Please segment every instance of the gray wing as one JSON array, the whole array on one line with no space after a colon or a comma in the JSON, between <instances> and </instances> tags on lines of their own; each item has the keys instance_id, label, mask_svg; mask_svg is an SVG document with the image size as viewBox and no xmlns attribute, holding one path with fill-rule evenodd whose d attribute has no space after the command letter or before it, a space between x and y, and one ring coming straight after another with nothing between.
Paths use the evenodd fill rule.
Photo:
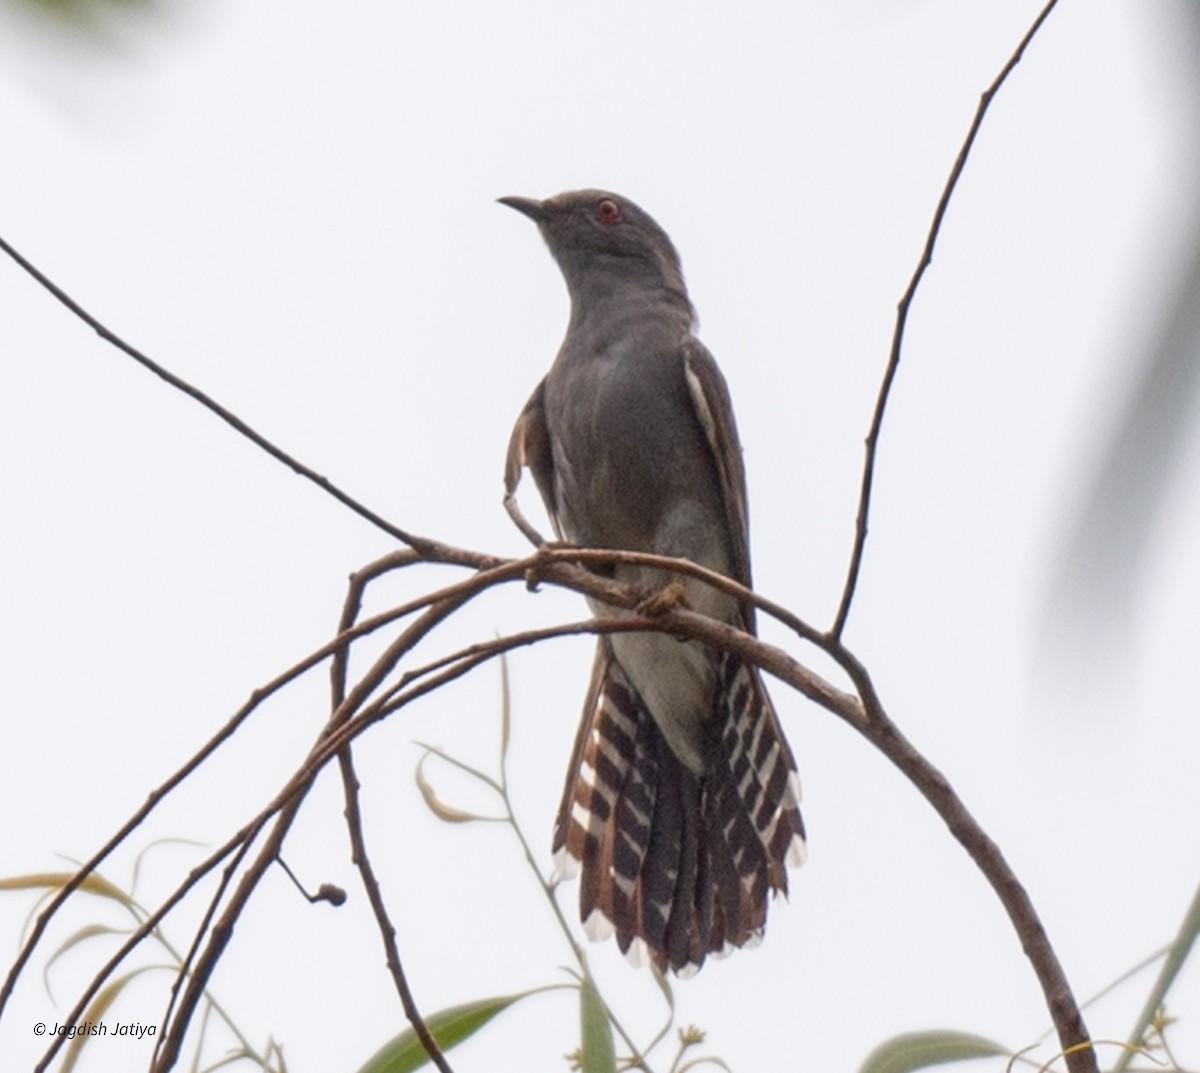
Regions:
<instances>
[{"instance_id":1,"label":"gray wing","mask_svg":"<svg viewBox=\"0 0 1200 1073\"><path fill-rule=\"evenodd\" d=\"M556 533L562 535L555 487L554 468L550 439L545 417L543 380L536 388L523 408L511 435L505 463L505 486L508 497L514 496L520 481L522 466L530 469Z\"/></svg>"},{"instance_id":2,"label":"gray wing","mask_svg":"<svg viewBox=\"0 0 1200 1073\"><path fill-rule=\"evenodd\" d=\"M711 451L727 520L734 562L734 578L748 587L752 586L749 552L748 511L744 465L729 392L724 379L713 357L698 340L690 339L683 346L685 378L694 409ZM753 628L753 610L746 607L747 624Z\"/></svg>"}]
</instances>

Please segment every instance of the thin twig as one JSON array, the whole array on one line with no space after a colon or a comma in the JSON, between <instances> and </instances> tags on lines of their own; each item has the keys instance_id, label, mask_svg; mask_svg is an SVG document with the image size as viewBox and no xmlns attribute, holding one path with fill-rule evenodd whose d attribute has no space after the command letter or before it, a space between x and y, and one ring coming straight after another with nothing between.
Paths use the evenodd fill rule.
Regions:
<instances>
[{"instance_id":1,"label":"thin twig","mask_svg":"<svg viewBox=\"0 0 1200 1073\"><path fill-rule=\"evenodd\" d=\"M207 743L164 782L150 793L146 801L92 857L82 864L71 878L54 896L39 915L0 989L0 1016L13 990L17 980L42 938L52 919L65 902L133 830L178 786L208 759L267 698L328 657L336 647L331 643L319 649L252 693L250 698Z\"/></svg>"},{"instance_id":2,"label":"thin twig","mask_svg":"<svg viewBox=\"0 0 1200 1073\"><path fill-rule=\"evenodd\" d=\"M351 642L354 628L357 622L365 589L370 582L388 571L410 565L415 557L412 552L393 552L352 573L349 580L348 589L337 631L339 643L333 655L330 671L334 710L340 705L345 697Z\"/></svg>"},{"instance_id":3,"label":"thin twig","mask_svg":"<svg viewBox=\"0 0 1200 1073\"><path fill-rule=\"evenodd\" d=\"M351 846L352 861L358 869L384 945L386 960L405 1015L430 1059L443 1073L453 1072L415 1002L404 971L396 938L396 929L389 916L379 883L371 864L363 831L359 793L360 784L353 763L351 748L349 743L337 753L345 797L345 815ZM389 568L386 558L352 574L339 625L339 635L349 632L357 617L367 585ZM349 643L337 653L331 668L331 712L342 712L346 697L346 676L349 658Z\"/></svg>"},{"instance_id":4,"label":"thin twig","mask_svg":"<svg viewBox=\"0 0 1200 1073\"><path fill-rule=\"evenodd\" d=\"M404 654L449 615L482 590L475 584L462 593L437 601L394 641L335 709L310 754L277 797L259 817L264 820L277 813L274 825L259 853L243 875L227 906L213 927L182 994L174 1020L167 1027L161 1049L153 1068L155 1073L166 1073L177 1059L188 1024L239 919L266 870L280 854L287 833L322 767L353 737L345 733L347 726L370 725L353 715L390 672ZM512 568L481 572L480 577L512 581L518 576Z\"/></svg>"},{"instance_id":5,"label":"thin twig","mask_svg":"<svg viewBox=\"0 0 1200 1073\"><path fill-rule=\"evenodd\" d=\"M161 366L107 327L46 276L4 239L0 236L0 248L49 293L103 338L173 387L195 400L265 452L384 532L415 549L424 550L428 542L388 521L263 436L241 419L198 388Z\"/></svg>"},{"instance_id":6,"label":"thin twig","mask_svg":"<svg viewBox=\"0 0 1200 1073\"><path fill-rule=\"evenodd\" d=\"M1168 992L1188 958L1200 929L1200 889L1196 890L1175 938L1165 952L1166 956L1127 1042L1128 1050L1121 1054L1113 1069L1113 1073L1124 1073L1128 1066L1133 1050L1140 1046L1158 1011L1165 1001Z\"/></svg>"},{"instance_id":7,"label":"thin twig","mask_svg":"<svg viewBox=\"0 0 1200 1073\"><path fill-rule=\"evenodd\" d=\"M161 1021L162 1027L170 1023L174 1008L179 999L181 986L189 971L201 942L241 862L249 851L254 839L266 820L264 815L242 830L244 836L236 854L224 870L217 888L210 899L203 916L193 933L193 938L185 956L179 960L178 968L170 990L171 996ZM151 1061L152 1068L166 1037L165 1031L156 1042Z\"/></svg>"},{"instance_id":8,"label":"thin twig","mask_svg":"<svg viewBox=\"0 0 1200 1073\"><path fill-rule=\"evenodd\" d=\"M313 652L252 693L247 702L232 715L223 727L175 772L149 794L146 801L93 856L82 864L66 884L60 888L39 915L0 988L0 1017L20 976L42 939L52 919L71 896L117 847L161 804L164 799L224 744L261 704L275 693L343 648L349 641L365 635L427 604L436 593L363 621ZM491 557L480 557L454 549L446 549L449 553L444 562L467 561L471 564L496 561ZM418 560L413 552L403 551L384 557L390 566L402 566Z\"/></svg>"},{"instance_id":9,"label":"thin twig","mask_svg":"<svg viewBox=\"0 0 1200 1073\"><path fill-rule=\"evenodd\" d=\"M199 865L191 870L186 878L164 901L128 938L97 973L63 1023L72 1024L80 1021L89 1004L120 963L155 930L170 912L198 882L231 853L235 854L232 864L236 865L244 851L244 845L248 828L242 828ZM66 1035L57 1035L34 1069L34 1073L44 1073L61 1047L68 1041Z\"/></svg>"},{"instance_id":10,"label":"thin twig","mask_svg":"<svg viewBox=\"0 0 1200 1073\"><path fill-rule=\"evenodd\" d=\"M626 618L589 619L524 631L470 644L418 667L404 672L395 685L380 695L379 702L386 705L394 696L414 682L444 668L479 655L495 656L520 648L563 637L585 635L601 635L630 632L660 632L654 620L634 616Z\"/></svg>"},{"instance_id":11,"label":"thin twig","mask_svg":"<svg viewBox=\"0 0 1200 1073\"><path fill-rule=\"evenodd\" d=\"M454 1073L416 1005L403 968L396 939L396 929L389 916L378 880L371 865L363 833L358 791L359 783L353 767L351 751L348 745L338 753L345 796L345 815L352 845L352 860L358 869L375 917L386 954L386 961L405 1014L430 1059L442 1073Z\"/></svg>"},{"instance_id":12,"label":"thin twig","mask_svg":"<svg viewBox=\"0 0 1200 1073\"><path fill-rule=\"evenodd\" d=\"M907 288L899 303L890 353L865 445L865 457L856 524L854 544L841 600L830 634L834 641L841 640L856 589L865 547L878 443L887 404L900 361L904 333L911 305L926 270L932 262L934 249L951 199L965 166L975 140L994 97L1021 59L1027 47L1057 4L1057 0L1049 0L993 82L982 95L973 120L939 199L920 259Z\"/></svg>"},{"instance_id":13,"label":"thin twig","mask_svg":"<svg viewBox=\"0 0 1200 1073\"><path fill-rule=\"evenodd\" d=\"M232 937L236 923L262 877L280 854L285 838L315 778L290 781L286 800L280 804L277 800L265 811L263 822L271 815L276 816L272 828L254 860L243 874L233 894L221 915L207 931L207 939L187 978L187 982L177 1000L175 1016L168 1022L151 1068L154 1073L166 1073L177 1061L183 1040L200 999L207 987L217 963ZM197 928L197 943L205 934L205 928ZM247 853L252 840L248 839L244 845Z\"/></svg>"}]
</instances>

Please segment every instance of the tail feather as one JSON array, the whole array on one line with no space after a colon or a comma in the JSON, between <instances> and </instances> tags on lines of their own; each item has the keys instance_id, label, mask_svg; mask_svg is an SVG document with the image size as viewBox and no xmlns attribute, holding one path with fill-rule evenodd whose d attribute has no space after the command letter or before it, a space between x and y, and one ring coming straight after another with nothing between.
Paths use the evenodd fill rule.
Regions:
<instances>
[{"instance_id":1,"label":"tail feather","mask_svg":"<svg viewBox=\"0 0 1200 1073\"><path fill-rule=\"evenodd\" d=\"M710 730L704 774L698 776L675 755L604 639L600 641L585 713L577 738L556 826L554 844L559 873L568 878L581 866L580 911L590 937L599 939L615 932L620 950L634 957L644 952L663 970L695 971L708 956L757 942L765 926L769 894L787 891L787 867L803 862L805 832L798 808L799 788L794 762L758 673L730 656L722 656L709 723Z\"/></svg>"},{"instance_id":2,"label":"tail feather","mask_svg":"<svg viewBox=\"0 0 1200 1073\"><path fill-rule=\"evenodd\" d=\"M619 948L626 953L639 940L644 929L640 924L646 913L647 899L642 886L638 881L649 849L652 828L658 803L659 789L657 760L649 750L651 743L643 732L636 743L633 760L622 788L615 828L615 845L612 880L614 889L613 914ZM634 948L641 953L640 945ZM650 926L654 927L653 915Z\"/></svg>"}]
</instances>

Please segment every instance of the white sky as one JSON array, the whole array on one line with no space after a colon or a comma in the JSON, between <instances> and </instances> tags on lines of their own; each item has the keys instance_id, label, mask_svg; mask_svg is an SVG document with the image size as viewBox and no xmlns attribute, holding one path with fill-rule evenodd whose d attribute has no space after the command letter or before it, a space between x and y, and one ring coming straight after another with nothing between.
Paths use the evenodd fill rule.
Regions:
<instances>
[{"instance_id":1,"label":"white sky","mask_svg":"<svg viewBox=\"0 0 1200 1073\"><path fill-rule=\"evenodd\" d=\"M500 505L502 459L513 419L552 359L565 322L565 290L533 227L492 199L600 185L639 200L676 240L708 343L731 383L747 455L757 587L818 625L831 621L846 566L865 434L899 299L976 102L1039 9L1031 2L856 3L434 5L215 4L106 25L104 43L38 30L24 9L0 8L0 232L105 323L399 525L452 543L509 555L525 551ZM1197 883L1200 736L1194 679L1200 580L1194 436L1121 649L1069 692L1039 637L1053 553L1187 245L1185 140L1183 24L1169 0L1063 0L996 103L959 191L914 314L884 436L867 564L847 636L899 724L947 774L1025 880L1079 996L1092 993L1171 937ZM387 540L94 336L7 260L0 262L0 431L6 506L0 538L5 747L0 792L0 874L45 870L85 857L258 686L331 636L348 572L390 549ZM698 1022L732 1068L849 1070L893 1032L947 1025L1023 1047L1048 1027L1036 983L991 891L919 796L831 715L773 688L801 769L812 852L760 948L711 965L675 990L681 1023ZM494 763L499 685L491 667L359 741L367 830L418 1001L424 1010L558 980L569 955L504 830L446 827L427 817L411 781L421 739L485 766ZM343 835L340 789L331 772L308 802L285 855L306 883L341 883L352 898L342 910L306 906L274 872L249 910L213 986L249 1035L282 1039L292 1071L354 1070L402 1021ZM262 806L304 754L323 719L323 676L274 703L105 869L127 882L136 849L167 834L216 845ZM545 855L592 648L578 639L513 657L515 797L531 841ZM456 1070L560 1069L575 1040L575 1001L564 994L528 1002L450 1057ZM53 1004L33 967L0 1028L3 1068L26 1069L42 1051L31 1025L64 1017L92 962L78 950L52 970ZM477 605L429 644L425 654L584 613L578 597L514 590ZM646 1040L661 1016L656 990L609 946L591 952L607 994ZM1148 974L1088 1014L1095 1036L1123 1038L1150 982ZM1193 966L1172 999L1184 1061L1200 1053L1200 972ZM168 846L145 859L139 896L153 903L201 853ZM146 981L109 1018L156 1021L162 999ZM0 948L12 952L28 899L0 897ZM140 1046L102 1040L83 1069L138 1061ZM439 570L389 586L372 608L448 577ZM53 943L106 912L80 904L53 930ZM435 770L448 799L481 801ZM167 930L183 945L196 901Z\"/></svg>"}]
</instances>

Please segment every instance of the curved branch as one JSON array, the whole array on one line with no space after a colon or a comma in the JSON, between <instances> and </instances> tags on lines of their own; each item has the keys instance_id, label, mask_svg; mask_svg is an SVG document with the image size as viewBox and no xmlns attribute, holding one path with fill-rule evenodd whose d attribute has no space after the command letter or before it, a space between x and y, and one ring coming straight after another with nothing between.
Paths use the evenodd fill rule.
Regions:
<instances>
[{"instance_id":1,"label":"curved branch","mask_svg":"<svg viewBox=\"0 0 1200 1073\"><path fill-rule=\"evenodd\" d=\"M221 729L166 780L149 793L146 801L93 856L83 863L66 883L53 896L39 915L0 987L0 1018L19 978L42 939L53 918L89 875L93 874L118 846L180 785L220 748L264 701L332 655L342 651L349 642L374 631L426 605L439 594L433 593L361 622L352 628L342 631L337 638L316 650L253 692L245 704L232 715ZM392 568L425 561L411 551L400 551L385 557L380 562ZM455 562L466 559L482 562L495 560L454 549L445 549L449 552L444 561Z\"/></svg>"},{"instance_id":2,"label":"curved branch","mask_svg":"<svg viewBox=\"0 0 1200 1073\"><path fill-rule=\"evenodd\" d=\"M530 582L536 582L539 577L539 562L602 566L627 565L654 567L701 580L718 590L733 596L740 602L751 605L778 621L804 639L824 648L826 641L826 635L780 604L767 598L727 576L686 559L657 554L610 549L592 549L556 545L539 548L527 573Z\"/></svg>"},{"instance_id":3,"label":"curved branch","mask_svg":"<svg viewBox=\"0 0 1200 1073\"><path fill-rule=\"evenodd\" d=\"M183 1035L205 986L259 880L277 856L296 812L321 769L370 726L511 648L565 635L636 630L664 632L732 652L780 679L854 727L893 762L933 806L991 883L1016 929L1043 989L1072 1073L1094 1073L1095 1063L1085 1028L1060 966L1027 896L999 850L978 825L940 772L907 741L887 716L864 667L837 639L815 635L801 623L800 635L820 645L846 671L858 695L840 690L782 650L736 628L677 606L650 617L638 614L646 593L608 579L577 564L633 560L630 553L563 550L540 551L522 560L501 560L456 548L439 547L437 562L472 566L472 576L404 604L403 611L421 610L335 708L308 757L269 806L188 880L151 918L98 977L99 981L155 926L203 873L239 845L239 861L270 817L278 813L273 830L213 927L186 985L155 1061L155 1070L166 1070L176 1061ZM396 686L368 702L405 655L436 626L477 595L497 585L525 582L530 578L579 592L630 614L536 630L467 647L434 662L406 671ZM400 608L341 632L336 640L280 677L286 681L384 620L396 621ZM644 557L647 564L700 576L696 567L661 557ZM411 561L404 555L398 560L388 557L364 571L369 576ZM72 1015L77 1019L100 983L95 983ZM399 958L392 949L388 956L400 989ZM375 908L382 929L390 926L381 902ZM405 987L401 991L407 1013L416 1013ZM344 668L335 673L335 691L344 679ZM262 690L246 707L246 712L262 699ZM342 627L356 611L345 611ZM199 759L180 771L193 772Z\"/></svg>"},{"instance_id":4,"label":"curved branch","mask_svg":"<svg viewBox=\"0 0 1200 1073\"><path fill-rule=\"evenodd\" d=\"M682 608L672 608L653 618L636 617L575 623L468 646L451 656L409 674L424 679L408 689L403 684L376 701L324 742L322 751L330 755L379 720L513 647L569 633L644 630L670 633L734 653L791 686L846 722L891 760L937 812L989 882L1010 919L1042 989L1071 1073L1096 1073L1097 1065L1086 1027L1063 970L1028 895L995 842L982 829L942 773L917 750L890 720L863 665L840 641L828 640L823 646L853 680L858 695L841 691L782 650L736 628ZM635 588L602 578L567 562L541 563L538 579L584 593L616 607L635 608L643 596ZM443 669L431 678L425 677L438 666Z\"/></svg>"},{"instance_id":5,"label":"curved branch","mask_svg":"<svg viewBox=\"0 0 1200 1073\"><path fill-rule=\"evenodd\" d=\"M1038 979L1070 1073L1097 1073L1096 1058L1082 1014L1068 983L1064 971L1029 896L999 848L969 812L944 775L913 746L886 713L864 666L840 642L829 647L829 652L852 678L864 705L865 721L860 725L848 720L862 735L884 754L935 809L957 841L963 846L999 897Z\"/></svg>"}]
</instances>

